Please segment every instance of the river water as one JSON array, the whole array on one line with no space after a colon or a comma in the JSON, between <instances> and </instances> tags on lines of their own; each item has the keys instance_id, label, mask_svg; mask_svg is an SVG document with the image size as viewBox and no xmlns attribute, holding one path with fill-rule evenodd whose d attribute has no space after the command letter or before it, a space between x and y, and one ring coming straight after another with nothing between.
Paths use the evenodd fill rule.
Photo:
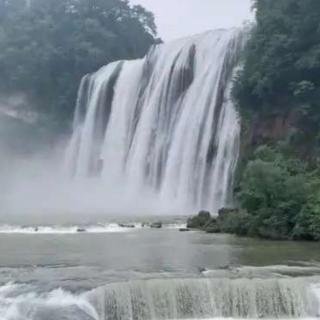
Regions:
<instances>
[{"instance_id":1,"label":"river water","mask_svg":"<svg viewBox=\"0 0 320 320\"><path fill-rule=\"evenodd\" d=\"M199 232L179 232L180 224L167 224L161 229L152 229L137 223L134 228L119 227L115 224L105 224L104 228L87 227L87 232L79 232L73 227L46 227L0 228L0 320L10 320L35 319L44 320L55 319L194 319L223 318L309 318L319 316L320 268L320 252L318 243L277 242L240 238L228 235L212 235Z\"/></svg>"}]
</instances>

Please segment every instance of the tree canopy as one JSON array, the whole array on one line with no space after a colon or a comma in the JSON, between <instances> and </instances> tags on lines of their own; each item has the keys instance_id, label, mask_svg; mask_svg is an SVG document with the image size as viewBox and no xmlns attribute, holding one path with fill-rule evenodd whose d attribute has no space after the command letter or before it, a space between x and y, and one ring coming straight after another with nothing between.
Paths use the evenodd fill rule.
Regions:
<instances>
[{"instance_id":1,"label":"tree canopy","mask_svg":"<svg viewBox=\"0 0 320 320\"><path fill-rule=\"evenodd\" d=\"M70 121L76 97L77 88L83 75L94 71L103 65L115 60L142 57L155 41L157 32L153 15L141 6L131 6L127 0L0 0L0 96L21 93L27 96L29 102L37 111L50 117L50 121L63 125Z\"/></svg>"},{"instance_id":2,"label":"tree canopy","mask_svg":"<svg viewBox=\"0 0 320 320\"><path fill-rule=\"evenodd\" d=\"M245 231L241 233L257 236L274 239L320 240L320 206L319 189L320 183L319 172L316 171L310 172L304 163L292 155L286 153L278 147L273 148L266 146L260 146L255 152L244 171L238 194L238 198L245 213ZM244 216L240 214L239 219L243 219Z\"/></svg>"},{"instance_id":3,"label":"tree canopy","mask_svg":"<svg viewBox=\"0 0 320 320\"><path fill-rule=\"evenodd\" d=\"M253 29L245 54L244 68L240 74L236 85L235 92L242 108L258 112L280 111L285 109L299 107L300 111L313 120L312 124L318 129L320 116L320 2L316 0L279 0L275 1L265 0L254 0L254 6L256 13L256 23Z\"/></svg>"}]
</instances>

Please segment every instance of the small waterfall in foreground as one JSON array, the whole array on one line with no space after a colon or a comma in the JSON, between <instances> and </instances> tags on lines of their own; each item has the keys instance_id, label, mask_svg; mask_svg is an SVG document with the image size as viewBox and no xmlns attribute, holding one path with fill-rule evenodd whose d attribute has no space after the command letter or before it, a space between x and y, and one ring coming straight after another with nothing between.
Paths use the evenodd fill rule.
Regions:
<instances>
[{"instance_id":1,"label":"small waterfall in foreground","mask_svg":"<svg viewBox=\"0 0 320 320\"><path fill-rule=\"evenodd\" d=\"M122 61L111 63L93 74L87 75L83 78L80 86L74 122L74 131L67 153L67 164L68 172L79 181L94 177L104 190L105 200L108 201L108 194L115 192L121 195L122 202L127 197L142 201L154 199L155 208L173 213L178 211L207 209L215 211L231 202L233 176L238 158L240 128L238 116L231 101L232 77L243 41L240 30L219 30L162 45L154 46L144 59L133 61Z\"/></svg>"},{"instance_id":2,"label":"small waterfall in foreground","mask_svg":"<svg viewBox=\"0 0 320 320\"><path fill-rule=\"evenodd\" d=\"M45 293L26 291L25 285L11 283L0 287L0 318L8 320L104 320L163 320L256 319L295 319L314 320L319 319L320 293L319 277L312 279L305 278L269 279L176 279L142 280L111 284L80 294L72 294L60 289Z\"/></svg>"},{"instance_id":3,"label":"small waterfall in foreground","mask_svg":"<svg viewBox=\"0 0 320 320\"><path fill-rule=\"evenodd\" d=\"M239 279L235 280L225 279L198 279L188 280L178 279L139 281L111 285L92 291L88 296L95 308L101 320L125 320L129 319L146 320L155 319L159 320L174 319L212 319L216 318L253 319L277 319L308 318L317 317L319 312L319 299L306 279L301 278L295 279Z\"/></svg>"}]
</instances>

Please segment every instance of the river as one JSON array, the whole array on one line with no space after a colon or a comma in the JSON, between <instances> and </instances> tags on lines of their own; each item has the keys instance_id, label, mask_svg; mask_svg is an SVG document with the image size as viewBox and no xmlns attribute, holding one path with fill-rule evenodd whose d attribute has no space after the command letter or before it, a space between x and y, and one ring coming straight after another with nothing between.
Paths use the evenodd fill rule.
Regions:
<instances>
[{"instance_id":1,"label":"river","mask_svg":"<svg viewBox=\"0 0 320 320\"><path fill-rule=\"evenodd\" d=\"M134 228L121 228L114 224L109 225L103 230L88 228L88 232L71 232L71 227L40 228L32 232L26 227L5 232L5 228L0 229L0 319L12 320L21 319L57 320L64 319L168 319L249 318L305 318L316 317L319 313L318 295L320 288L320 251L317 243L282 242L274 242L236 237L222 234L214 235L194 231L184 232L179 231L180 224L165 224L162 229L152 229L137 223Z\"/></svg>"}]
</instances>

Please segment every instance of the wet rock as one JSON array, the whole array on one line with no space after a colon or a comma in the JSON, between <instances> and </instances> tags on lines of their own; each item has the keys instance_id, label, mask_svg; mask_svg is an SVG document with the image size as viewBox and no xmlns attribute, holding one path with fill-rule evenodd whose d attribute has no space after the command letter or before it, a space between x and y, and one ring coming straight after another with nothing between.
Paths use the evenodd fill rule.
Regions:
<instances>
[{"instance_id":1,"label":"wet rock","mask_svg":"<svg viewBox=\"0 0 320 320\"><path fill-rule=\"evenodd\" d=\"M162 228L162 222L155 222L151 224L150 227L154 229L158 229Z\"/></svg>"},{"instance_id":2,"label":"wet rock","mask_svg":"<svg viewBox=\"0 0 320 320\"><path fill-rule=\"evenodd\" d=\"M135 228L135 225L131 224L120 224L118 225L122 228Z\"/></svg>"},{"instance_id":3,"label":"wet rock","mask_svg":"<svg viewBox=\"0 0 320 320\"><path fill-rule=\"evenodd\" d=\"M179 231L182 232L187 232L191 230L188 228L180 228Z\"/></svg>"},{"instance_id":4,"label":"wet rock","mask_svg":"<svg viewBox=\"0 0 320 320\"><path fill-rule=\"evenodd\" d=\"M38 226L37 228L36 226L34 229L35 232L38 232L39 230Z\"/></svg>"},{"instance_id":5,"label":"wet rock","mask_svg":"<svg viewBox=\"0 0 320 320\"><path fill-rule=\"evenodd\" d=\"M85 228L77 228L77 232L79 233L83 233L87 231Z\"/></svg>"},{"instance_id":6,"label":"wet rock","mask_svg":"<svg viewBox=\"0 0 320 320\"><path fill-rule=\"evenodd\" d=\"M211 219L211 215L210 212L206 211L200 211L198 215L187 220L187 228L194 229L204 229L202 228L206 226Z\"/></svg>"},{"instance_id":7,"label":"wet rock","mask_svg":"<svg viewBox=\"0 0 320 320\"><path fill-rule=\"evenodd\" d=\"M197 216L190 218L187 222L187 228L190 229L196 229L204 231L208 233L219 233L222 231L221 230L219 222L219 218L212 217L209 211L201 211Z\"/></svg>"},{"instance_id":8,"label":"wet rock","mask_svg":"<svg viewBox=\"0 0 320 320\"><path fill-rule=\"evenodd\" d=\"M222 208L218 211L218 215L220 219L224 219L225 218L231 214L234 214L239 212L239 209L231 208Z\"/></svg>"},{"instance_id":9,"label":"wet rock","mask_svg":"<svg viewBox=\"0 0 320 320\"><path fill-rule=\"evenodd\" d=\"M196 216L189 219L187 223L187 228L200 230L209 233L221 233L236 234L242 236L247 234L248 230L248 224L249 218L247 213L238 208L223 208L218 211L218 216L214 217L210 216L210 213L206 211L202 211Z\"/></svg>"},{"instance_id":10,"label":"wet rock","mask_svg":"<svg viewBox=\"0 0 320 320\"><path fill-rule=\"evenodd\" d=\"M214 218L211 218L208 222L203 228L206 233L220 233L221 231L221 229L218 220Z\"/></svg>"},{"instance_id":11,"label":"wet rock","mask_svg":"<svg viewBox=\"0 0 320 320\"><path fill-rule=\"evenodd\" d=\"M210 219L211 217L211 215L209 211L200 211L198 215L199 218L204 219Z\"/></svg>"}]
</instances>

